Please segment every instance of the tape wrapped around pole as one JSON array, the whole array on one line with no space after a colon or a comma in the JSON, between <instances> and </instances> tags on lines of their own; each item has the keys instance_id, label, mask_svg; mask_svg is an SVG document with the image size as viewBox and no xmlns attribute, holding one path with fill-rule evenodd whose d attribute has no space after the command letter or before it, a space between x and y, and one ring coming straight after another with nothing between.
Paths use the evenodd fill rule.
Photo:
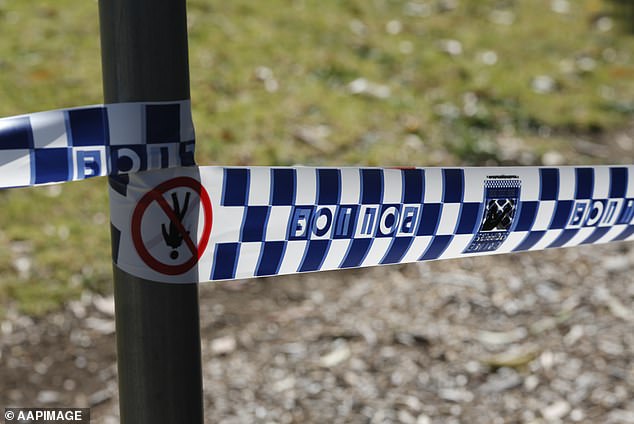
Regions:
<instances>
[{"instance_id":1,"label":"tape wrapped around pole","mask_svg":"<svg viewBox=\"0 0 634 424\"><path fill-rule=\"evenodd\" d=\"M111 216L116 242L113 258L119 268L135 276L162 282L201 282L475 256L630 240L634 239L634 165L623 166L466 168L345 168L193 167L155 171L129 175L129 181L111 181Z\"/></svg>"},{"instance_id":2,"label":"tape wrapped around pole","mask_svg":"<svg viewBox=\"0 0 634 424\"><path fill-rule=\"evenodd\" d=\"M194 131L191 115L190 100L176 102L122 103L89 106L41 112L0 119L0 188L31 186L84 179L97 176L125 174L147 170L194 165Z\"/></svg>"}]
</instances>

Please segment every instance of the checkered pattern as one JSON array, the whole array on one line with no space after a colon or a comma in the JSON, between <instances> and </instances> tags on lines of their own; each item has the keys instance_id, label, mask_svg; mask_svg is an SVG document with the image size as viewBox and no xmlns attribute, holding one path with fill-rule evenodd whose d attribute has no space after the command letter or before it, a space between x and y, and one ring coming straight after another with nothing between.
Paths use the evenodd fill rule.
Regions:
<instances>
[{"instance_id":1,"label":"checkered pattern","mask_svg":"<svg viewBox=\"0 0 634 424\"><path fill-rule=\"evenodd\" d=\"M205 167L169 170L131 176L133 189L113 197L112 215L115 235L119 233L122 247L114 256L119 267L137 276L162 281L208 281L337 269L472 256L634 239L634 166L616 167L506 168L423 168L401 169L351 168L229 168ZM143 194L160 184L182 174L200 180L213 202L213 227L209 244L192 273L175 277L163 276L144 267L126 238L130 212ZM496 235L493 244L478 236ZM469 248L478 243L478 249Z\"/></svg>"},{"instance_id":2,"label":"checkered pattern","mask_svg":"<svg viewBox=\"0 0 634 424\"><path fill-rule=\"evenodd\" d=\"M520 207L520 215L513 235L514 245L510 243L507 247L513 251L534 250L626 239L632 219L627 219L627 198L632 196L632 167L617 167L611 168L600 167L596 168L544 168L539 170L540 190L536 197L524 198ZM600 220L593 223L594 218Z\"/></svg>"},{"instance_id":3,"label":"checkered pattern","mask_svg":"<svg viewBox=\"0 0 634 424\"><path fill-rule=\"evenodd\" d=\"M129 173L152 169L194 165L194 134L189 101L162 103L126 103L42 112L15 117L0 119L0 188L27 186L83 179L101 175Z\"/></svg>"}]
</instances>

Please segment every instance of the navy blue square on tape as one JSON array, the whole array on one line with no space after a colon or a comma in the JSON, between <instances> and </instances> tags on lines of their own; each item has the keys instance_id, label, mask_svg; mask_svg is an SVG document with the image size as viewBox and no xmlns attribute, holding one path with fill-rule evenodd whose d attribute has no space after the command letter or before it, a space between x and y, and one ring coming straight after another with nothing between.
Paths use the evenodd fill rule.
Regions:
<instances>
[{"instance_id":1,"label":"navy blue square on tape","mask_svg":"<svg viewBox=\"0 0 634 424\"><path fill-rule=\"evenodd\" d=\"M361 176L361 204L379 204L382 202L383 194L383 172L379 169L360 169Z\"/></svg>"},{"instance_id":2,"label":"navy blue square on tape","mask_svg":"<svg viewBox=\"0 0 634 424\"><path fill-rule=\"evenodd\" d=\"M628 171L627 168L620 167L618 168L610 168L610 191L609 198L618 198L625 197L627 186Z\"/></svg>"},{"instance_id":3,"label":"navy blue square on tape","mask_svg":"<svg viewBox=\"0 0 634 424\"><path fill-rule=\"evenodd\" d=\"M580 243L583 244L591 244L596 242L602 237L610 230L611 230L611 227L598 227L589 235L585 240Z\"/></svg>"},{"instance_id":4,"label":"navy blue square on tape","mask_svg":"<svg viewBox=\"0 0 634 424\"><path fill-rule=\"evenodd\" d=\"M37 149L34 151L35 167L35 183L37 184L51 182L57 182L69 180L69 173L72 172L69 165L69 150L66 148L48 148L46 149Z\"/></svg>"},{"instance_id":5,"label":"navy blue square on tape","mask_svg":"<svg viewBox=\"0 0 634 424\"><path fill-rule=\"evenodd\" d=\"M552 229L563 229L567 224L571 214L574 202L575 201L557 201L555 211L550 227Z\"/></svg>"},{"instance_id":6,"label":"navy blue square on tape","mask_svg":"<svg viewBox=\"0 0 634 424\"><path fill-rule=\"evenodd\" d=\"M267 206L248 206L243 220L241 236L241 241L246 242L257 242L264 241L266 230L266 226L268 221L269 207Z\"/></svg>"},{"instance_id":7,"label":"navy blue square on tape","mask_svg":"<svg viewBox=\"0 0 634 424\"><path fill-rule=\"evenodd\" d=\"M296 188L296 169L283 169L273 168L271 171L271 205L282 205L286 206L295 204L294 203Z\"/></svg>"},{"instance_id":8,"label":"navy blue square on tape","mask_svg":"<svg viewBox=\"0 0 634 424\"><path fill-rule=\"evenodd\" d=\"M540 200L556 200L558 195L559 189L559 170L550 168L543 168L539 170L540 172Z\"/></svg>"},{"instance_id":9,"label":"navy blue square on tape","mask_svg":"<svg viewBox=\"0 0 634 424\"><path fill-rule=\"evenodd\" d=\"M532 231L534 232L529 232L519 245L512 251L523 251L531 249L535 244L541 240L546 233L546 231Z\"/></svg>"},{"instance_id":10,"label":"navy blue square on tape","mask_svg":"<svg viewBox=\"0 0 634 424\"><path fill-rule=\"evenodd\" d=\"M236 243L221 243L216 246L214 261L214 264L211 277L212 280L216 280L231 279L235 277L236 270L240 244Z\"/></svg>"},{"instance_id":11,"label":"navy blue square on tape","mask_svg":"<svg viewBox=\"0 0 634 424\"><path fill-rule=\"evenodd\" d=\"M440 214L441 208L441 204L432 203L428 203L423 205L422 209L422 213L417 233L418 236L422 236L431 235L435 234L439 221Z\"/></svg>"},{"instance_id":12,"label":"navy blue square on tape","mask_svg":"<svg viewBox=\"0 0 634 424\"><path fill-rule=\"evenodd\" d=\"M278 273L284 254L286 242L282 241L276 241L272 242L267 242L263 243L262 250L257 269L255 275L257 276L274 275Z\"/></svg>"},{"instance_id":13,"label":"navy blue square on tape","mask_svg":"<svg viewBox=\"0 0 634 424\"><path fill-rule=\"evenodd\" d=\"M529 231L533 226L534 221L537 213L539 203L536 201L527 201L521 203L520 208L519 216L517 220L517 224L514 231Z\"/></svg>"},{"instance_id":14,"label":"navy blue square on tape","mask_svg":"<svg viewBox=\"0 0 634 424\"><path fill-rule=\"evenodd\" d=\"M591 199L594 189L594 170L591 168L576 168L575 171L576 182L576 186L575 199Z\"/></svg>"},{"instance_id":15,"label":"navy blue square on tape","mask_svg":"<svg viewBox=\"0 0 634 424\"><path fill-rule=\"evenodd\" d=\"M13 118L0 120L0 150L19 149L28 149L33 148L33 136L29 118L24 117L22 118Z\"/></svg>"},{"instance_id":16,"label":"navy blue square on tape","mask_svg":"<svg viewBox=\"0 0 634 424\"><path fill-rule=\"evenodd\" d=\"M397 263L401 261L405 254L406 254L414 239L414 237L395 237L388 251L383 258L380 263L383 264L388 264Z\"/></svg>"},{"instance_id":17,"label":"navy blue square on tape","mask_svg":"<svg viewBox=\"0 0 634 424\"><path fill-rule=\"evenodd\" d=\"M459 203L463 201L464 181L464 171L460 169L443 169L443 183L444 187L443 194L443 203Z\"/></svg>"},{"instance_id":18,"label":"navy blue square on tape","mask_svg":"<svg viewBox=\"0 0 634 424\"><path fill-rule=\"evenodd\" d=\"M165 105L146 105L146 138L148 144L161 143L171 143L180 141L180 104L169 104Z\"/></svg>"},{"instance_id":19,"label":"navy blue square on tape","mask_svg":"<svg viewBox=\"0 0 634 424\"><path fill-rule=\"evenodd\" d=\"M317 186L318 190L317 195L317 204L322 205L334 205L339 203L341 187L341 171L337 169L317 169Z\"/></svg>"},{"instance_id":20,"label":"navy blue square on tape","mask_svg":"<svg viewBox=\"0 0 634 424\"><path fill-rule=\"evenodd\" d=\"M354 239L350 245L346 256L340 266L342 268L346 268L357 267L361 265L367 254L372 243L373 239L369 238L364 239Z\"/></svg>"},{"instance_id":21,"label":"navy blue square on tape","mask_svg":"<svg viewBox=\"0 0 634 424\"><path fill-rule=\"evenodd\" d=\"M431 260L439 258L444 252L453 238L453 236L447 235L443 235L434 237L431 243L426 251L418 260Z\"/></svg>"},{"instance_id":22,"label":"navy blue square on tape","mask_svg":"<svg viewBox=\"0 0 634 424\"><path fill-rule=\"evenodd\" d=\"M330 244L330 240L313 240L308 242L304 257L298 271L301 272L315 271L319 270L328 252Z\"/></svg>"},{"instance_id":23,"label":"navy blue square on tape","mask_svg":"<svg viewBox=\"0 0 634 424\"><path fill-rule=\"evenodd\" d=\"M408 204L418 204L423 202L424 190L424 171L420 169L402 169L403 181L403 203Z\"/></svg>"},{"instance_id":24,"label":"navy blue square on tape","mask_svg":"<svg viewBox=\"0 0 634 424\"><path fill-rule=\"evenodd\" d=\"M477 224L478 220L478 215L480 204L478 203L466 203L462 205L460 215L460 219L456 230L456 234L471 234L475 232L475 228Z\"/></svg>"},{"instance_id":25,"label":"navy blue square on tape","mask_svg":"<svg viewBox=\"0 0 634 424\"><path fill-rule=\"evenodd\" d=\"M548 248L552 248L561 247L568 242L577 234L579 230L577 229L566 229L568 230L563 230L559 235L548 247Z\"/></svg>"},{"instance_id":26,"label":"navy blue square on tape","mask_svg":"<svg viewBox=\"0 0 634 424\"><path fill-rule=\"evenodd\" d=\"M105 109L100 107L86 109L74 110L68 111L72 145L75 146L97 146L109 144L109 136L107 114Z\"/></svg>"},{"instance_id":27,"label":"navy blue square on tape","mask_svg":"<svg viewBox=\"0 0 634 424\"><path fill-rule=\"evenodd\" d=\"M227 206L245 206L248 202L249 176L250 178L249 170L245 168L226 168L224 171L224 179L222 205Z\"/></svg>"}]
</instances>

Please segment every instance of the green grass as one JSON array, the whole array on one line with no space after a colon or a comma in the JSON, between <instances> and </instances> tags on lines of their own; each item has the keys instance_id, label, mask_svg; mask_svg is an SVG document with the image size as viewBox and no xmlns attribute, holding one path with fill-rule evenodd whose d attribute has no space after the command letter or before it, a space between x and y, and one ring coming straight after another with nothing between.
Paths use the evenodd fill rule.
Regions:
<instances>
[{"instance_id":1,"label":"green grass","mask_svg":"<svg viewBox=\"0 0 634 424\"><path fill-rule=\"evenodd\" d=\"M545 151L558 150L572 163L597 161L577 154L571 146L570 136L606 133L630 123L634 109L634 37L604 16L615 4L598 0L571 1L569 14L551 11L551 0L525 0L513 2L462 0L455 9L441 10L449 1L350 0L344 1L288 0L213 2L209 0L188 1L192 96L198 140L197 160L202 164L276 165L308 164L351 165L407 165L514 164L518 159L501 154L508 139L522 139L522 150L538 160ZM61 194L46 188L0 191L0 306L16 302L22 310L38 315L56 307L87 289L109 292L111 275L106 181L100 180L61 185ZM101 86L97 2L77 1L0 0L0 116L101 102ZM350 93L349 84L360 77L389 90L387 97ZM320 126L327 135L315 146L300 140L298 131ZM532 87L539 76L550 85L548 93L538 93ZM460 54L451 55L442 49L449 39L461 46ZM29 272L18 272L15 263L25 257L33 261Z\"/></svg>"}]
</instances>

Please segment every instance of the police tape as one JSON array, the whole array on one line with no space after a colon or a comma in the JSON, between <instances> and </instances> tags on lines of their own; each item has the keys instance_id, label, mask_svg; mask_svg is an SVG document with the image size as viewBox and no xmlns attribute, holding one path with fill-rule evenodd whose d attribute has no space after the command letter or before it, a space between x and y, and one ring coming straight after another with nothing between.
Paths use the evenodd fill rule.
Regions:
<instances>
[{"instance_id":1,"label":"police tape","mask_svg":"<svg viewBox=\"0 0 634 424\"><path fill-rule=\"evenodd\" d=\"M29 186L84 179L97 176L139 172L143 170L194 165L194 131L191 115L190 100L170 102L108 104L42 112L0 119L0 188Z\"/></svg>"},{"instance_id":2,"label":"police tape","mask_svg":"<svg viewBox=\"0 0 634 424\"><path fill-rule=\"evenodd\" d=\"M185 283L233 279L484 255L629 240L634 239L634 166L598 166L592 167L422 168L393 169L349 168L188 167L133 174L125 181L111 179L111 221L114 244L113 259L119 268L135 276L161 282Z\"/></svg>"}]
</instances>

